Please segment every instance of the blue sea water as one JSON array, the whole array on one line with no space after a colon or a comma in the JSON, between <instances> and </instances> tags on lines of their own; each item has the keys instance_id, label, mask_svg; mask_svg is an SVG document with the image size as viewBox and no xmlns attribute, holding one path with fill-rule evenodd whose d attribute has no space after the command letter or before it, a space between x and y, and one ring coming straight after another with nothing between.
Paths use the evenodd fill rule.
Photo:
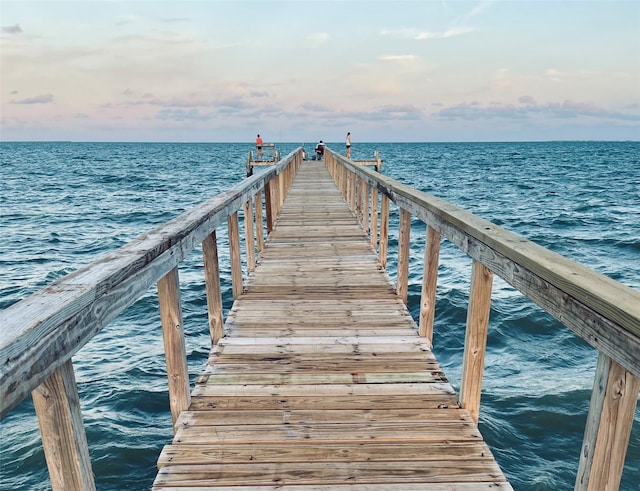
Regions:
<instances>
[{"instance_id":1,"label":"blue sea water","mask_svg":"<svg viewBox=\"0 0 640 491\"><path fill-rule=\"evenodd\" d=\"M89 143L0 143L0 310L242 180L251 144ZM376 148L384 160L383 173L455 204L640 291L640 142L436 143L359 143L354 140L352 158L371 158ZM598 353L502 281L495 278L479 428L516 491L555 491L573 488ZM101 490L148 490L155 476L158 453L172 437L162 341L156 293L153 288L73 357L97 488ZM458 389L472 261L445 241L441 253L434 341L435 353L454 386ZM26 400L0 422L0 490L50 490L39 432L31 401ZM190 374L194 376L203 368L210 348L201 254L196 249L179 268ZM418 316L425 229L415 220L412 226L409 307L414 317ZM637 409L621 490L640 490L640 413ZM225 310L232 305L225 230L219 230ZM389 271L394 276L397 235L397 210L392 210ZM277 144L283 156L300 144ZM342 150L342 143L328 146Z\"/></svg>"}]
</instances>

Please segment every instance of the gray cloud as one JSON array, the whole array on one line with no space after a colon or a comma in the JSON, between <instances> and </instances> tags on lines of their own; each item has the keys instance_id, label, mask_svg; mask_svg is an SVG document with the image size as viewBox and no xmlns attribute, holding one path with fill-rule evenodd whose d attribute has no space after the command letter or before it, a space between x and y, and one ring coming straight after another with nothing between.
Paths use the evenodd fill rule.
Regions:
<instances>
[{"instance_id":1,"label":"gray cloud","mask_svg":"<svg viewBox=\"0 0 640 491\"><path fill-rule=\"evenodd\" d=\"M487 106L483 106L477 103L463 103L443 109L435 113L436 117L450 120L463 119L470 120L493 119L501 118L506 119L521 119L538 116L546 116L556 119L569 119L583 117L632 121L640 121L640 114L626 113L606 109L589 103L566 100L562 102L553 102L542 104L537 103L531 96L523 96L518 101L523 105L503 104L494 104Z\"/></svg>"},{"instance_id":2,"label":"gray cloud","mask_svg":"<svg viewBox=\"0 0 640 491\"><path fill-rule=\"evenodd\" d=\"M12 26L3 26L2 28L2 32L5 33L15 35L20 34L23 32L19 25L17 24L16 24Z\"/></svg>"},{"instance_id":3,"label":"gray cloud","mask_svg":"<svg viewBox=\"0 0 640 491\"><path fill-rule=\"evenodd\" d=\"M24 99L20 100L12 100L10 104L42 104L53 103L54 99L53 95L49 94L46 95L42 95Z\"/></svg>"}]
</instances>

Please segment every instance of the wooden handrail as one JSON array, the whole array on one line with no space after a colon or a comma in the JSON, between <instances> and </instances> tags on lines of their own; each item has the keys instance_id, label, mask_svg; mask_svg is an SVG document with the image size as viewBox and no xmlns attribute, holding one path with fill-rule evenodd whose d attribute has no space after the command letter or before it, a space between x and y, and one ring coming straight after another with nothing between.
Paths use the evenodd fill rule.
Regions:
<instances>
[{"instance_id":1,"label":"wooden handrail","mask_svg":"<svg viewBox=\"0 0 640 491\"><path fill-rule=\"evenodd\" d=\"M469 410L473 419L478 422L491 293L492 278L495 273L598 350L600 354L576 480L575 491L615 490L619 487L640 387L640 293L613 280L436 197L414 189L386 176L357 165L328 148L325 152L325 162L349 206L364 224L368 219L365 209L371 209L371 245L377 246L376 229L378 221L378 192L382 195L380 206L379 264L386 269L389 200L400 208L400 222L397 281L398 296L406 302L406 247L410 215L416 216L428 226L419 325L419 333L432 342L436 281L441 236L446 238L473 259L472 277L459 403ZM354 191L349 184L358 181L367 194L364 201L372 204L366 207L353 200Z\"/></svg>"},{"instance_id":2,"label":"wooden handrail","mask_svg":"<svg viewBox=\"0 0 640 491\"><path fill-rule=\"evenodd\" d=\"M2 369L0 376L0 418L4 416L34 389L50 376L97 333L127 307L132 304L160 279L175 267L212 232L264 188L272 180L278 181L278 176L302 153L300 148L288 155L276 166L257 174L116 250L101 257L94 262L62 278L27 298L0 312L0 365Z\"/></svg>"},{"instance_id":3,"label":"wooden handrail","mask_svg":"<svg viewBox=\"0 0 640 491\"><path fill-rule=\"evenodd\" d=\"M211 340L214 345L222 335L222 306L216 235L216 227L228 221L232 282L234 298L243 293L238 212L243 208L248 271L253 268L255 248L253 232L254 222L252 199L256 201L255 223L258 229L258 247L264 247L262 212L262 192L265 196L268 226L272 227L290 183L303 159L302 149L298 148L269 170L247 179L225 192L188 211L159 227L0 312L0 418L4 416L32 392L53 490L95 490L89 455L71 357L121 312L146 293L150 285L157 284L168 379L171 412L174 426L180 413L189 406L190 393L177 266L198 244L202 243Z\"/></svg>"}]
</instances>

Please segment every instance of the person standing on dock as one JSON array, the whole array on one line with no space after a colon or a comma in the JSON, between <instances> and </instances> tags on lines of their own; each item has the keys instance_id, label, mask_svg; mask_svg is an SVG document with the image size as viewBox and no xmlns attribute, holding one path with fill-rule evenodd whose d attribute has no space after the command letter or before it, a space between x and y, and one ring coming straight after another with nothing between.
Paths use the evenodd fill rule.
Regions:
<instances>
[{"instance_id":1,"label":"person standing on dock","mask_svg":"<svg viewBox=\"0 0 640 491\"><path fill-rule=\"evenodd\" d=\"M351 146L351 136L350 132L347 132L346 139L346 158L349 159L350 159Z\"/></svg>"},{"instance_id":2,"label":"person standing on dock","mask_svg":"<svg viewBox=\"0 0 640 491\"><path fill-rule=\"evenodd\" d=\"M316 159L318 160L322 160L324 152L325 145L321 139L316 146L315 149L316 155Z\"/></svg>"},{"instance_id":3,"label":"person standing on dock","mask_svg":"<svg viewBox=\"0 0 640 491\"><path fill-rule=\"evenodd\" d=\"M260 160L262 156L262 149L263 141L259 134L257 134L256 143L256 149L258 157L259 157Z\"/></svg>"}]
</instances>

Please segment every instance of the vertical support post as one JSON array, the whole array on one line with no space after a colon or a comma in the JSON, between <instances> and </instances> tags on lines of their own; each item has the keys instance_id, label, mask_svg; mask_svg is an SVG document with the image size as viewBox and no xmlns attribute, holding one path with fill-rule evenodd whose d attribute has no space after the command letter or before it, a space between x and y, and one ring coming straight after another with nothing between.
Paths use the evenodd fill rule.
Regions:
<instances>
[{"instance_id":1,"label":"vertical support post","mask_svg":"<svg viewBox=\"0 0 640 491\"><path fill-rule=\"evenodd\" d=\"M378 191L377 187L372 187L371 192L371 213L370 230L370 234L371 244L374 250L378 249L377 248L378 240Z\"/></svg>"},{"instance_id":2,"label":"vertical support post","mask_svg":"<svg viewBox=\"0 0 640 491\"><path fill-rule=\"evenodd\" d=\"M219 265L216 231L214 230L210 235L206 237L202 243L207 302L210 334L212 346L216 344L223 335L222 294L221 296Z\"/></svg>"},{"instance_id":3,"label":"vertical support post","mask_svg":"<svg viewBox=\"0 0 640 491\"><path fill-rule=\"evenodd\" d=\"M433 342L433 330L434 324L438 269L441 234L432 227L427 226L422 289L421 298L421 305L419 323L419 335L427 338L431 346Z\"/></svg>"},{"instance_id":4,"label":"vertical support post","mask_svg":"<svg viewBox=\"0 0 640 491\"><path fill-rule=\"evenodd\" d=\"M233 300L237 299L242 293L243 289L242 280L242 273L240 249L239 229L238 222L238 215L236 211L227 218L230 256L232 283Z\"/></svg>"},{"instance_id":5,"label":"vertical support post","mask_svg":"<svg viewBox=\"0 0 640 491\"><path fill-rule=\"evenodd\" d=\"M250 198L244 205L244 217L245 239L245 243L247 267L247 271L250 272L255 270L255 245L253 225L253 218L252 201Z\"/></svg>"},{"instance_id":6,"label":"vertical support post","mask_svg":"<svg viewBox=\"0 0 640 491\"><path fill-rule=\"evenodd\" d=\"M474 259L472 268L471 289L467 321L460 393L460 403L462 407L467 409L475 423L478 424L482 382L490 308L493 277L492 271Z\"/></svg>"},{"instance_id":7,"label":"vertical support post","mask_svg":"<svg viewBox=\"0 0 640 491\"><path fill-rule=\"evenodd\" d=\"M575 491L617 490L619 488L638 396L640 389L640 380L604 354L600 352L584 437L575 487Z\"/></svg>"},{"instance_id":8,"label":"vertical support post","mask_svg":"<svg viewBox=\"0 0 640 491\"><path fill-rule=\"evenodd\" d=\"M357 217L358 221L362 224L364 219L364 185L365 187L364 179L358 177L358 187L357 210Z\"/></svg>"},{"instance_id":9,"label":"vertical support post","mask_svg":"<svg viewBox=\"0 0 640 491\"><path fill-rule=\"evenodd\" d=\"M387 261L388 242L389 224L389 214L390 202L389 198L386 194L382 194L380 226L380 246L378 263L382 269L386 269Z\"/></svg>"},{"instance_id":10,"label":"vertical support post","mask_svg":"<svg viewBox=\"0 0 640 491\"><path fill-rule=\"evenodd\" d=\"M53 491L79 490L86 491L96 491L86 437L83 423L76 381L71 359L69 359L45 381L31 393L40 429L44 451Z\"/></svg>"},{"instance_id":11,"label":"vertical support post","mask_svg":"<svg viewBox=\"0 0 640 491\"><path fill-rule=\"evenodd\" d=\"M272 180L265 183L264 193L265 191L265 205L267 228L267 234L271 233L274 227L274 221L275 217L273 212L272 185Z\"/></svg>"},{"instance_id":12,"label":"vertical support post","mask_svg":"<svg viewBox=\"0 0 640 491\"><path fill-rule=\"evenodd\" d=\"M283 205L286 193L286 187L285 174L284 169L278 176L278 213Z\"/></svg>"},{"instance_id":13,"label":"vertical support post","mask_svg":"<svg viewBox=\"0 0 640 491\"><path fill-rule=\"evenodd\" d=\"M166 361L171 412L174 429L181 411L188 409L190 402L190 395L185 342L180 300L178 269L174 268L157 282L164 345Z\"/></svg>"},{"instance_id":14,"label":"vertical support post","mask_svg":"<svg viewBox=\"0 0 640 491\"><path fill-rule=\"evenodd\" d=\"M363 228L366 234L370 233L369 232L369 228L370 224L369 219L369 187L368 183L363 180L362 183L363 203L362 218L362 222Z\"/></svg>"},{"instance_id":15,"label":"vertical support post","mask_svg":"<svg viewBox=\"0 0 640 491\"><path fill-rule=\"evenodd\" d=\"M264 227L262 211L262 194L260 191L256 193L254 201L255 201L255 213L256 229L257 241L258 253L262 252L265 247L264 236L264 232L263 227Z\"/></svg>"},{"instance_id":16,"label":"vertical support post","mask_svg":"<svg viewBox=\"0 0 640 491\"><path fill-rule=\"evenodd\" d=\"M411 218L410 212L401 208L400 213L399 235L398 258L397 271L398 269L397 280L397 295L406 305L408 293L408 278L409 264L410 242Z\"/></svg>"},{"instance_id":17,"label":"vertical support post","mask_svg":"<svg viewBox=\"0 0 640 491\"><path fill-rule=\"evenodd\" d=\"M350 179L349 202L349 206L352 212L356 213L356 190L357 176L354 172L350 172L351 181Z\"/></svg>"}]
</instances>

